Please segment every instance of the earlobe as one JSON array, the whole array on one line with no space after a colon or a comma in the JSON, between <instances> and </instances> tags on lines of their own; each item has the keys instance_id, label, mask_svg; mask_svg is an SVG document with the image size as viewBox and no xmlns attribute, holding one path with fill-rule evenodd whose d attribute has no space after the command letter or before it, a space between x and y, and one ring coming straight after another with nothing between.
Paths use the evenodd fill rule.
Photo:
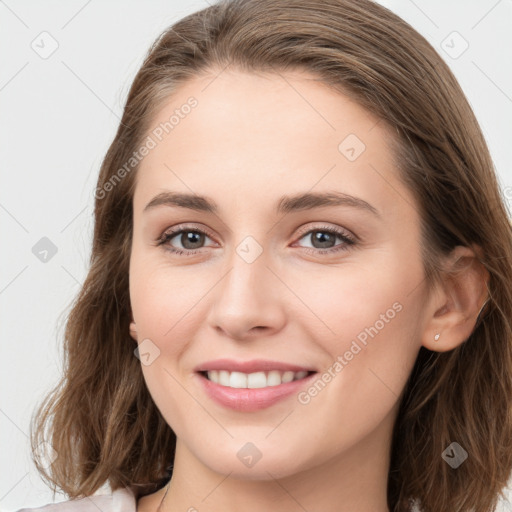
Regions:
<instances>
[{"instance_id":1,"label":"earlobe","mask_svg":"<svg viewBox=\"0 0 512 512\"><path fill-rule=\"evenodd\" d=\"M136 341L138 341L137 330L135 322L132 321L130 324L130 334L132 338Z\"/></svg>"},{"instance_id":2,"label":"earlobe","mask_svg":"<svg viewBox=\"0 0 512 512\"><path fill-rule=\"evenodd\" d=\"M478 250L475 251L467 247L457 246L451 254L435 297L431 302L433 313L427 324L423 334L422 345L429 350L440 352L452 350L466 341L472 333L482 310L489 299L488 287L489 273L477 256Z\"/></svg>"}]
</instances>

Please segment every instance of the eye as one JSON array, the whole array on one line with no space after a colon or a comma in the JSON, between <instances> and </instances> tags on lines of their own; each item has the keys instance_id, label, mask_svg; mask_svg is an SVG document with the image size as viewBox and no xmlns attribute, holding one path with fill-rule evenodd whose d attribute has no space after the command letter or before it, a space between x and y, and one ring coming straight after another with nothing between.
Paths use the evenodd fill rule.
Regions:
<instances>
[{"instance_id":1,"label":"eye","mask_svg":"<svg viewBox=\"0 0 512 512\"><path fill-rule=\"evenodd\" d=\"M323 226L308 230L299 240L308 239L312 242L312 247L304 247L307 253L317 254L334 253L340 251L348 250L349 247L356 244L356 239L340 229L326 226ZM336 246L336 239L342 240L343 244L340 246Z\"/></svg>"},{"instance_id":2,"label":"eye","mask_svg":"<svg viewBox=\"0 0 512 512\"><path fill-rule=\"evenodd\" d=\"M187 228L181 225L164 232L157 241L156 246L165 246L165 249L177 255L193 255L198 253L203 247L206 238L210 238L209 232L201 228ZM340 229L327 226L322 226L304 232L299 240L310 238L313 247L302 247L306 252L314 254L329 254L346 250L351 246L356 244L356 239ZM174 238L182 247L175 247L170 243ZM336 246L336 239L340 239L343 243L339 246Z\"/></svg>"},{"instance_id":3,"label":"eye","mask_svg":"<svg viewBox=\"0 0 512 512\"><path fill-rule=\"evenodd\" d=\"M195 255L204 243L205 238L210 238L208 233L204 230L200 228L191 228L187 229L182 226L179 226L168 231L164 232L157 242L157 246L165 245L167 250L173 253L181 255ZM176 239L182 246L177 248L171 245L171 240Z\"/></svg>"}]
</instances>

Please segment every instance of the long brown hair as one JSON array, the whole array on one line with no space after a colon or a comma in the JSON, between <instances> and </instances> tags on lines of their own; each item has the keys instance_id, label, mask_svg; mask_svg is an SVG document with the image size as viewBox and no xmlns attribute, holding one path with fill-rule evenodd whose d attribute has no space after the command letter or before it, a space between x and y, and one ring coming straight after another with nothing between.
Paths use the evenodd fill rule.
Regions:
<instances>
[{"instance_id":1,"label":"long brown hair","mask_svg":"<svg viewBox=\"0 0 512 512\"><path fill-rule=\"evenodd\" d=\"M499 187L490 154L474 114L452 72L428 42L401 18L371 0L225 0L186 17L165 31L152 46L131 87L119 128L102 164L95 201L95 223L90 269L68 318L65 333L63 378L41 403L30 426L35 465L53 489L60 488L73 499L90 495L107 482L113 490L131 484L143 495L156 491L169 479L176 438L155 405L146 387L130 334L129 265L132 231L132 206L136 168L113 180L143 141L155 113L176 88L204 71L230 66L250 72L304 69L316 75L322 82L347 95L392 127L396 135L394 154L401 179L414 194L421 217L423 262L428 286L439 277L440 259L458 245L481 247L481 262L490 274L488 289L490 298L469 339L449 352L433 352L422 347L403 393L393 435L387 501L392 512L408 511L413 499L426 512L493 511L512 469L512 286L512 236L508 208ZM454 471L442 458L442 451L454 440L468 452L469 458ZM45 440L58 456L46 470L38 447Z\"/></svg>"}]
</instances>

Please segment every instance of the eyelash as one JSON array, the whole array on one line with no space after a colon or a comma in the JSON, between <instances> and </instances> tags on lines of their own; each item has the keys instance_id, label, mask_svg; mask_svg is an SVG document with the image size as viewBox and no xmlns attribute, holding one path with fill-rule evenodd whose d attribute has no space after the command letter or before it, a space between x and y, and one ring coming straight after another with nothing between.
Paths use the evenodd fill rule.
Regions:
<instances>
[{"instance_id":1,"label":"eyelash","mask_svg":"<svg viewBox=\"0 0 512 512\"><path fill-rule=\"evenodd\" d=\"M300 240L306 236L314 232L326 232L332 235L339 237L344 243L341 247L325 249L318 249L307 247L303 247L307 253L316 255L321 254L332 254L348 250L350 246L356 245L356 241L353 237L349 236L344 232L336 228L325 226L316 227L302 233L298 240ZM213 238L210 233L203 229L199 228L188 228L181 226L179 226L172 231L164 232L156 242L156 246L164 246L174 237L185 232L201 233L211 238ZM176 255L192 256L202 251L200 249L190 250L178 249L169 246L164 249Z\"/></svg>"}]
</instances>

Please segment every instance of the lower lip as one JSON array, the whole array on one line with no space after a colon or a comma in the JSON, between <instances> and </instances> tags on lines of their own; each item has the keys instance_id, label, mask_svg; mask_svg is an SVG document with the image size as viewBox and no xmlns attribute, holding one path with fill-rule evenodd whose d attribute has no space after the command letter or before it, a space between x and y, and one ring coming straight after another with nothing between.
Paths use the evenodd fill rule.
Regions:
<instances>
[{"instance_id":1,"label":"lower lip","mask_svg":"<svg viewBox=\"0 0 512 512\"><path fill-rule=\"evenodd\" d=\"M221 385L209 380L202 373L196 373L207 394L218 403L233 410L244 412L250 412L260 410L266 408L295 393L310 382L315 373L301 379L278 385L261 388L233 388Z\"/></svg>"}]
</instances>

